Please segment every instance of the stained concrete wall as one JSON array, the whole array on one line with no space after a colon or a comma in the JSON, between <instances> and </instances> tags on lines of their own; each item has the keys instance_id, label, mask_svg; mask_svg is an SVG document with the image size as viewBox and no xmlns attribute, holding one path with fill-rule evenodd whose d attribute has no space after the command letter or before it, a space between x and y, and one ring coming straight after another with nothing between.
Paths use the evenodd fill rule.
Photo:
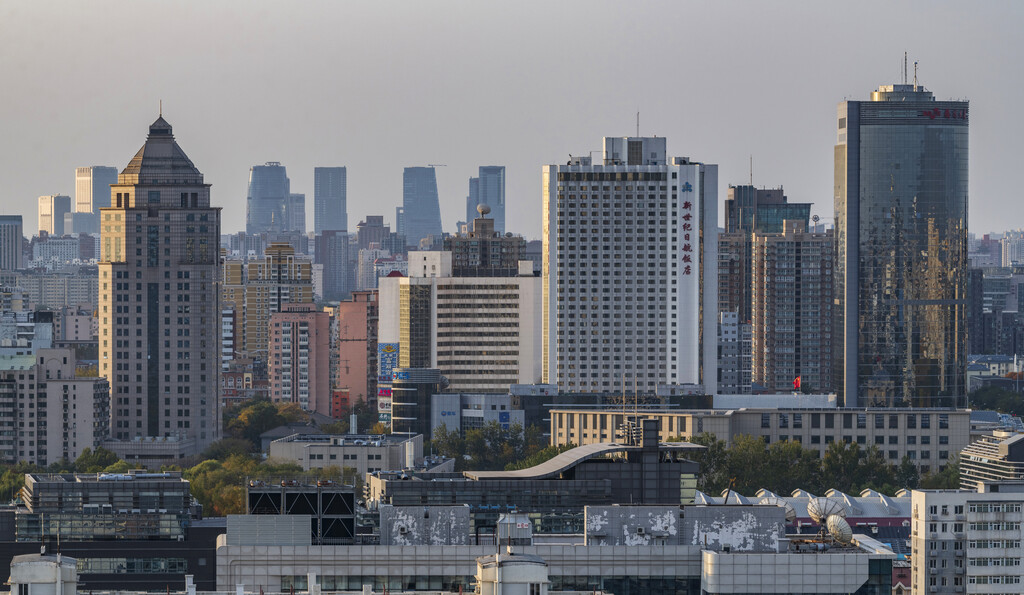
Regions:
<instances>
[{"instance_id":1,"label":"stained concrete wall","mask_svg":"<svg viewBox=\"0 0 1024 595\"><path fill-rule=\"evenodd\" d=\"M690 545L720 551L725 547L738 552L777 552L786 550L784 510L779 507L757 506L589 506L585 508L585 544L591 545Z\"/></svg>"},{"instance_id":2,"label":"stained concrete wall","mask_svg":"<svg viewBox=\"0 0 1024 595\"><path fill-rule=\"evenodd\" d=\"M380 506L380 545L468 545L470 530L470 510L468 506L394 506L385 504Z\"/></svg>"}]
</instances>

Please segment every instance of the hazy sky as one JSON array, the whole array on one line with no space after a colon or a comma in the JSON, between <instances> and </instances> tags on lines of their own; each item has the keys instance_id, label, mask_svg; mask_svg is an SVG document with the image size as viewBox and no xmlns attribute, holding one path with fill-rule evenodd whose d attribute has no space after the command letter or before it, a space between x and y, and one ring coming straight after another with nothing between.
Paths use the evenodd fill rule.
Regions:
<instances>
[{"instance_id":1,"label":"hazy sky","mask_svg":"<svg viewBox=\"0 0 1024 595\"><path fill-rule=\"evenodd\" d=\"M640 111L640 134L667 136L669 153L720 165L721 201L728 183L747 183L750 155L756 186L784 186L790 200L815 202L814 212L831 221L836 104L844 99L868 99L871 90L902 78L903 51L919 63L919 81L940 98L970 98L970 229L976 232L1024 227L1024 210L1019 207L1024 88L1022 73L1024 3L1018 2L529 2L263 2L250 0L206 2L45 2L4 0L0 2L0 212L24 215L27 236L36 232L36 197L54 193L74 195L74 167L88 165L125 166L143 142L161 100L178 142L211 184L214 204L224 207L224 232L243 229L249 166L274 160L287 165L293 191L307 194L307 228L312 229L313 167L347 165L350 229L367 214L383 214L391 224L402 194L402 168L436 163L445 230L464 217L467 182L479 165L507 165L508 229L540 237L541 166L601 148L601 137L634 135L636 112Z\"/></svg>"}]
</instances>

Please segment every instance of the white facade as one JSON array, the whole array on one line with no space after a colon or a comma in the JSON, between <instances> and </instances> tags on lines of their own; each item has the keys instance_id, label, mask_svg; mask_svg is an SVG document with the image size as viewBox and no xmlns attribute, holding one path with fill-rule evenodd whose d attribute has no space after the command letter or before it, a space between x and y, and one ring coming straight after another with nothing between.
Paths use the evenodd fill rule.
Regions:
<instances>
[{"instance_id":1,"label":"white facade","mask_svg":"<svg viewBox=\"0 0 1024 595\"><path fill-rule=\"evenodd\" d=\"M572 158L569 165L550 165L543 169L544 237L543 265L544 381L573 392L611 392L635 378L639 390L654 393L658 384L703 384L709 393L716 392L717 344L717 166L697 163L685 158L666 159L665 138L604 138L604 165L593 165L589 157Z\"/></svg>"},{"instance_id":2,"label":"white facade","mask_svg":"<svg viewBox=\"0 0 1024 595\"><path fill-rule=\"evenodd\" d=\"M450 381L450 390L465 392L506 392L511 384L533 384L540 380L542 362L541 279L533 276L513 277L491 277L408 276L380 278L378 337L379 343L399 343L401 362L414 350L429 355L429 367L439 369ZM409 332L409 307L403 305L403 290L412 286L429 287L429 327L422 342ZM410 273L420 273L425 265L428 272L451 273L451 253L413 253L418 256L426 254L427 261L410 260ZM430 255L446 255L446 259Z\"/></svg>"},{"instance_id":3,"label":"white facade","mask_svg":"<svg viewBox=\"0 0 1024 595\"><path fill-rule=\"evenodd\" d=\"M912 581L914 594L962 592L971 593L1021 593L1024 589L1024 574L1021 525L1024 520L1024 484L1016 481L984 485L981 492L954 490L913 490L912 495ZM988 491L997 487L999 492Z\"/></svg>"}]
</instances>

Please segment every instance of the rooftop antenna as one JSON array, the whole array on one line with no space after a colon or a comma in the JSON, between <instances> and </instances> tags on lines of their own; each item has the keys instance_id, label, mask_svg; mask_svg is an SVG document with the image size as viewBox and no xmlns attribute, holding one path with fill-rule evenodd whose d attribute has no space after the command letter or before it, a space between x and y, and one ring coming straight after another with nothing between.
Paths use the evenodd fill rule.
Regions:
<instances>
[{"instance_id":1,"label":"rooftop antenna","mask_svg":"<svg viewBox=\"0 0 1024 595\"><path fill-rule=\"evenodd\" d=\"M636 137L639 138L639 124L640 126L639 120L640 116L640 112L638 110L636 118Z\"/></svg>"},{"instance_id":2,"label":"rooftop antenna","mask_svg":"<svg viewBox=\"0 0 1024 595\"><path fill-rule=\"evenodd\" d=\"M752 153L749 157L749 162L750 160L749 167L750 185L753 186L752 177Z\"/></svg>"},{"instance_id":3,"label":"rooftop antenna","mask_svg":"<svg viewBox=\"0 0 1024 595\"><path fill-rule=\"evenodd\" d=\"M903 82L905 86L908 82L907 77L907 53L906 50L904 54L903 75Z\"/></svg>"},{"instance_id":4,"label":"rooftop antenna","mask_svg":"<svg viewBox=\"0 0 1024 595\"><path fill-rule=\"evenodd\" d=\"M918 80L917 73L918 61L915 60L914 67L914 90L917 91L918 89Z\"/></svg>"},{"instance_id":5,"label":"rooftop antenna","mask_svg":"<svg viewBox=\"0 0 1024 595\"><path fill-rule=\"evenodd\" d=\"M162 117L162 98L159 102L158 116L161 117Z\"/></svg>"}]
</instances>

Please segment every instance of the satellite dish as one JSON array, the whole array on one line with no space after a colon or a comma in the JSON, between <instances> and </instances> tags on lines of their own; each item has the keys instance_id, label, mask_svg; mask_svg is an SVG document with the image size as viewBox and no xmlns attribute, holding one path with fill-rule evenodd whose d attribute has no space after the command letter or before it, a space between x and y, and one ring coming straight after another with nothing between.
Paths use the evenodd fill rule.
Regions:
<instances>
[{"instance_id":1,"label":"satellite dish","mask_svg":"<svg viewBox=\"0 0 1024 595\"><path fill-rule=\"evenodd\" d=\"M477 204L477 209L478 213L482 216L490 213L492 209L488 206L490 205L483 204L479 204L478 206Z\"/></svg>"},{"instance_id":2,"label":"satellite dish","mask_svg":"<svg viewBox=\"0 0 1024 595\"><path fill-rule=\"evenodd\" d=\"M828 533L832 536L834 540L840 543L847 544L852 543L852 530L847 520L839 515L832 514L828 516L825 523Z\"/></svg>"},{"instance_id":3,"label":"satellite dish","mask_svg":"<svg viewBox=\"0 0 1024 595\"><path fill-rule=\"evenodd\" d=\"M785 518L787 523L793 523L796 518L796 513L794 507L787 501L775 496L766 496L759 500L758 505L767 506L771 506L771 505L783 507L785 510Z\"/></svg>"},{"instance_id":4,"label":"satellite dish","mask_svg":"<svg viewBox=\"0 0 1024 595\"><path fill-rule=\"evenodd\" d=\"M813 217L812 215L812 221L813 221L816 226L820 220L820 218L818 215L814 215Z\"/></svg>"},{"instance_id":5,"label":"satellite dish","mask_svg":"<svg viewBox=\"0 0 1024 595\"><path fill-rule=\"evenodd\" d=\"M807 505L807 510L808 514L812 520L819 524L823 524L826 518L832 515L838 515L844 518L848 515L844 504L836 500L825 497L818 497L810 500Z\"/></svg>"}]
</instances>

